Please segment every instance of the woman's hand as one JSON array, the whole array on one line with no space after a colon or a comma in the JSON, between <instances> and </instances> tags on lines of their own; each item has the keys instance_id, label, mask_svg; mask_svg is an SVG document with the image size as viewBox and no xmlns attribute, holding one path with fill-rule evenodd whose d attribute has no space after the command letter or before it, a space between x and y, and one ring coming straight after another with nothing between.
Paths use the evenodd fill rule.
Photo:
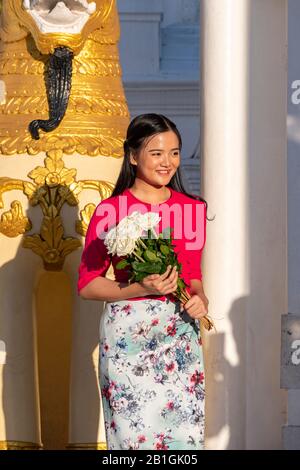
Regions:
<instances>
[{"instance_id":1,"label":"woman's hand","mask_svg":"<svg viewBox=\"0 0 300 470\"><path fill-rule=\"evenodd\" d=\"M140 283L146 291L148 293L145 295L164 295L175 292L177 289L178 272L175 265L172 270L170 264L164 274L153 274L145 277Z\"/></svg>"},{"instance_id":2,"label":"woman's hand","mask_svg":"<svg viewBox=\"0 0 300 470\"><path fill-rule=\"evenodd\" d=\"M185 304L181 303L181 311L186 310L189 315L193 318L196 319L200 319L206 315L208 314L208 305L209 301L205 295L204 292L200 292L197 294L195 294L191 296L191 297Z\"/></svg>"}]
</instances>

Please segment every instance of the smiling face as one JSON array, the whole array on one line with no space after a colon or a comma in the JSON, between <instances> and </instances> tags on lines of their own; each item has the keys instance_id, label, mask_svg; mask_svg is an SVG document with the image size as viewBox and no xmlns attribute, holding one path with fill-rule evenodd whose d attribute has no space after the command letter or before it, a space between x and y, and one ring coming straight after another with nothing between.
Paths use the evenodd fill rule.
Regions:
<instances>
[{"instance_id":1,"label":"smiling face","mask_svg":"<svg viewBox=\"0 0 300 470\"><path fill-rule=\"evenodd\" d=\"M130 162L137 167L136 177L142 179L149 184L159 187L167 185L175 173L180 164L180 156L179 141L177 135L172 131L162 132L147 139L145 144L139 152L136 155L130 154Z\"/></svg>"}]
</instances>

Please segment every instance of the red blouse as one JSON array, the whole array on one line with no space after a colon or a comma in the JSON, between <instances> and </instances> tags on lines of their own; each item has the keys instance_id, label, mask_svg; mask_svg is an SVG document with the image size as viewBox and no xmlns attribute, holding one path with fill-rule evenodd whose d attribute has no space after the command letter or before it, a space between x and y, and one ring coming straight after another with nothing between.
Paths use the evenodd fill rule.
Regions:
<instances>
[{"instance_id":1,"label":"red blouse","mask_svg":"<svg viewBox=\"0 0 300 470\"><path fill-rule=\"evenodd\" d=\"M107 229L114 226L119 220L137 210L143 213L148 212L158 212L161 217L157 229L159 233L166 227L173 227L173 241L174 249L182 266L181 276L189 286L191 279L202 279L201 266L201 257L206 239L206 207L204 202L191 198L169 187L171 194L168 200L159 204L145 203L134 196L130 189L126 189L121 195L107 198L99 203L94 212L89 224L85 240L85 244L78 271L79 275L77 285L79 294L80 290L95 278L99 276L105 276L112 262L116 282L128 282L129 275L127 269L116 269L116 265L121 258L107 253L107 249L104 243L103 234ZM168 298L174 302L175 297L171 295L149 295L145 297L135 297L127 300L155 299L162 300ZM97 235L102 233L102 237Z\"/></svg>"}]
</instances>

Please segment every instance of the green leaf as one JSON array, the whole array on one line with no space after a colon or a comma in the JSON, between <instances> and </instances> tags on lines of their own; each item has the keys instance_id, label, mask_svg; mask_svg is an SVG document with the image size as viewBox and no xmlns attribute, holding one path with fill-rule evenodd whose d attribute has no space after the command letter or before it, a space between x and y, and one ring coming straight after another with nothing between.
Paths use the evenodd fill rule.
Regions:
<instances>
[{"instance_id":1,"label":"green leaf","mask_svg":"<svg viewBox=\"0 0 300 470\"><path fill-rule=\"evenodd\" d=\"M139 266L145 264L145 263L138 261L133 261L131 265L133 269L134 271L135 269L135 271L139 269Z\"/></svg>"},{"instance_id":2,"label":"green leaf","mask_svg":"<svg viewBox=\"0 0 300 470\"><path fill-rule=\"evenodd\" d=\"M144 255L145 260L147 261L154 262L158 261L158 258L155 253L149 250L145 250Z\"/></svg>"},{"instance_id":3,"label":"green leaf","mask_svg":"<svg viewBox=\"0 0 300 470\"><path fill-rule=\"evenodd\" d=\"M133 267L135 271L140 272L148 273L149 274L160 273L161 268L162 264L161 262L151 262L139 263L137 261Z\"/></svg>"},{"instance_id":4,"label":"green leaf","mask_svg":"<svg viewBox=\"0 0 300 470\"><path fill-rule=\"evenodd\" d=\"M126 259L123 259L119 261L116 265L116 269L123 269L127 266L129 265L129 264Z\"/></svg>"},{"instance_id":5,"label":"green leaf","mask_svg":"<svg viewBox=\"0 0 300 470\"><path fill-rule=\"evenodd\" d=\"M160 246L160 251L161 251L163 255L167 256L170 252L169 248L167 247L169 246L163 245Z\"/></svg>"},{"instance_id":6,"label":"green leaf","mask_svg":"<svg viewBox=\"0 0 300 470\"><path fill-rule=\"evenodd\" d=\"M180 278L179 277L177 283L180 288L184 289L185 285L185 282Z\"/></svg>"},{"instance_id":7,"label":"green leaf","mask_svg":"<svg viewBox=\"0 0 300 470\"><path fill-rule=\"evenodd\" d=\"M135 281L138 282L139 282L145 278L143 277L145 277L149 274L145 273L137 273L135 276Z\"/></svg>"}]
</instances>

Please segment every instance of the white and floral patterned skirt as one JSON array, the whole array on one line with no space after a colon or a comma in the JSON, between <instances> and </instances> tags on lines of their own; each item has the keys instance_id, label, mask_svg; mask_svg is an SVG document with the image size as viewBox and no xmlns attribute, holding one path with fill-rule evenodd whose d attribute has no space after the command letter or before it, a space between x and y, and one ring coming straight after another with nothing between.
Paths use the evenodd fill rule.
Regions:
<instances>
[{"instance_id":1,"label":"white and floral patterned skirt","mask_svg":"<svg viewBox=\"0 0 300 470\"><path fill-rule=\"evenodd\" d=\"M169 300L144 299L138 300L127 300L107 302L100 321L99 380L102 396L107 445L108 450L137 449L176 450L199 450L204 449L204 362L198 321L191 318L186 311L180 312L180 303Z\"/></svg>"}]
</instances>

